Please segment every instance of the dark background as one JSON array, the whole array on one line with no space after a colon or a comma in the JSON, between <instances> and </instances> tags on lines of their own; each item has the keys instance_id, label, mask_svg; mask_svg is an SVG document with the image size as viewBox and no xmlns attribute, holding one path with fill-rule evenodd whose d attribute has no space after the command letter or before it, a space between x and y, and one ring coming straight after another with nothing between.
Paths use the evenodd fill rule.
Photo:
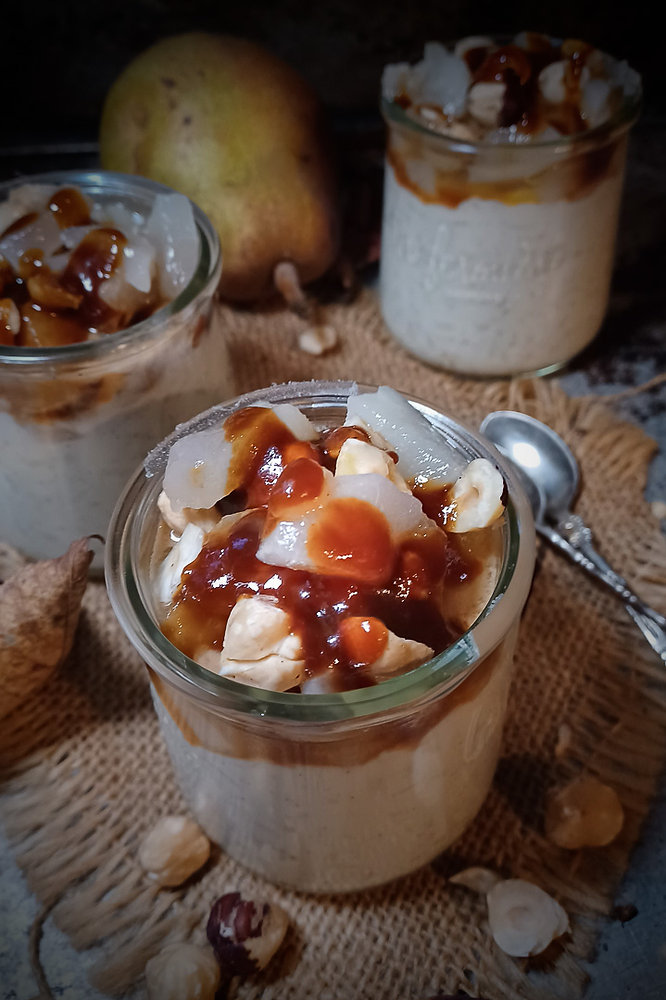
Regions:
<instances>
[{"instance_id":1,"label":"dark background","mask_svg":"<svg viewBox=\"0 0 666 1000\"><path fill-rule=\"evenodd\" d=\"M628 0L617 9L606 3L574 3L569 0L544 0L539 4L516 0L512 2L448 0L386 0L318 2L311 0L237 0L233 3L217 0L63 0L7 1L2 18L2 53L0 64L3 127L0 139L6 157L13 146L48 140L76 139L94 142L104 96L114 79L133 56L163 36L193 29L234 33L258 40L286 59L309 79L338 122L357 124L376 115L378 83L385 62L418 58L424 42L430 39L450 40L471 33L511 33L524 29L544 31L559 37L580 37L629 62L644 75L646 97L645 112L649 115L665 112L663 78L664 40L656 5Z\"/></svg>"},{"instance_id":2,"label":"dark background","mask_svg":"<svg viewBox=\"0 0 666 1000\"><path fill-rule=\"evenodd\" d=\"M524 29L583 39L629 63L643 75L645 97L642 115L632 132L612 294L608 315L597 341L571 366L586 379L575 387L579 393L593 384L610 388L645 380L666 368L666 236L666 128L665 45L660 7L645 0L627 0L622 4L568 0L479 0L472 4L463 0L243 0L78 0L7 0L2 13L0 71L0 179L44 170L97 165L96 140L101 109L109 87L131 59L161 37L192 30L219 31L255 39L288 61L310 81L329 111L336 137L346 199L343 228L348 255L359 271L376 261L380 221L384 136L378 109L379 79L386 62L419 59L425 40L447 41L470 34L513 34ZM640 417L648 428L666 413L664 393L649 393Z\"/></svg>"}]
</instances>

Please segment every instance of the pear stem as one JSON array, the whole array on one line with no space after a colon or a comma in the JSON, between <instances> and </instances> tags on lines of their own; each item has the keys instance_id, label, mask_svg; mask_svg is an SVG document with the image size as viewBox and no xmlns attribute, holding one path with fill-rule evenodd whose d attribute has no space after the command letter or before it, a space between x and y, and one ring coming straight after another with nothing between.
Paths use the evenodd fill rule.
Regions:
<instances>
[{"instance_id":1,"label":"pear stem","mask_svg":"<svg viewBox=\"0 0 666 1000\"><path fill-rule=\"evenodd\" d=\"M296 266L290 261L281 261L274 267L273 278L276 289L281 294L290 310L300 317L305 320L311 320L313 311L312 303L306 295L302 287Z\"/></svg>"}]
</instances>

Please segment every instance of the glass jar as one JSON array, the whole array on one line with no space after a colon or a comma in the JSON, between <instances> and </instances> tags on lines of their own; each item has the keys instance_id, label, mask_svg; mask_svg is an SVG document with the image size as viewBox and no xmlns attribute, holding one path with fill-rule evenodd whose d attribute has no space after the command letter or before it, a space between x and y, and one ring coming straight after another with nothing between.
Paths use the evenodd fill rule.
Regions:
<instances>
[{"instance_id":1,"label":"glass jar","mask_svg":"<svg viewBox=\"0 0 666 1000\"><path fill-rule=\"evenodd\" d=\"M394 101L383 99L382 111L387 127L387 141L380 269L380 302L385 322L397 340L419 358L438 367L466 375L492 377L520 374L545 374L561 368L593 340L603 321L608 302L629 129L639 115L640 83L635 75L614 115L603 125L553 141L497 142L463 142L426 128Z\"/></svg>"},{"instance_id":2,"label":"glass jar","mask_svg":"<svg viewBox=\"0 0 666 1000\"><path fill-rule=\"evenodd\" d=\"M357 890L388 881L424 865L458 838L483 804L498 760L519 618L528 593L534 564L534 529L529 505L518 483L494 450L449 418L417 400L415 405L466 461L483 456L500 465L509 493L503 520L494 594L472 627L448 649L416 669L373 686L335 694L278 693L247 686L206 670L175 648L162 634L149 577L151 556L159 521L157 502L170 445L182 435L217 424L236 409L262 401L294 403L320 430L343 423L352 382L309 382L275 386L216 407L180 428L149 457L145 468L132 478L113 515L106 561L107 587L119 622L147 664L154 704L179 785L192 811L209 836L236 860L271 880L301 891L334 892Z\"/></svg>"},{"instance_id":3,"label":"glass jar","mask_svg":"<svg viewBox=\"0 0 666 1000\"><path fill-rule=\"evenodd\" d=\"M30 557L45 558L61 555L75 538L94 534L105 535L114 504L128 477L152 446L175 425L234 391L223 335L212 308L221 270L221 257L218 236L202 210L192 206L200 241L199 258L192 278L178 296L144 320L124 330L81 343L45 348L0 346L0 537ZM145 179L106 172L69 171L22 178L0 187L0 202L12 188L31 183L77 188L100 204L119 203L147 217L156 195L170 189ZM101 569L102 559L98 553L92 565Z\"/></svg>"}]
</instances>

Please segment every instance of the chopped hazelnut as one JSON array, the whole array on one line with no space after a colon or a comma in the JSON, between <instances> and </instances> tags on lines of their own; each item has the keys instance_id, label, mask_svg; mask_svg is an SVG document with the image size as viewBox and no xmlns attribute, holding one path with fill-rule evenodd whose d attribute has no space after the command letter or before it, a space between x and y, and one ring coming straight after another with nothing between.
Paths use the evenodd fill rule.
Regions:
<instances>
[{"instance_id":1,"label":"chopped hazelnut","mask_svg":"<svg viewBox=\"0 0 666 1000\"><path fill-rule=\"evenodd\" d=\"M34 302L47 309L78 309L83 299L83 295L74 293L63 287L55 275L47 269L38 271L28 277L26 282L29 294Z\"/></svg>"},{"instance_id":2,"label":"chopped hazelnut","mask_svg":"<svg viewBox=\"0 0 666 1000\"><path fill-rule=\"evenodd\" d=\"M454 517L447 524L447 532L462 533L479 529L489 525L499 518L503 511L502 498L504 487L504 481L497 468L487 459L479 458L470 462L453 486L451 493Z\"/></svg>"},{"instance_id":3,"label":"chopped hazelnut","mask_svg":"<svg viewBox=\"0 0 666 1000\"><path fill-rule=\"evenodd\" d=\"M13 345L15 337L19 333L21 322L21 317L18 308L12 299L3 297L0 301L0 344Z\"/></svg>"},{"instance_id":4,"label":"chopped hazelnut","mask_svg":"<svg viewBox=\"0 0 666 1000\"><path fill-rule=\"evenodd\" d=\"M480 82L473 85L468 94L468 109L471 116L482 125L488 128L493 128L497 127L505 100L506 84L502 82Z\"/></svg>"}]
</instances>

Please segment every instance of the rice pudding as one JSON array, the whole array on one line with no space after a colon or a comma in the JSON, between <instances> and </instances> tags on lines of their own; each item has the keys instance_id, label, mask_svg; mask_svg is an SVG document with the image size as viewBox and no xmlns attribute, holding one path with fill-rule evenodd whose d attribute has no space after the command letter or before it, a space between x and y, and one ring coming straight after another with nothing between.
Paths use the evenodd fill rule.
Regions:
<instances>
[{"instance_id":1,"label":"rice pudding","mask_svg":"<svg viewBox=\"0 0 666 1000\"><path fill-rule=\"evenodd\" d=\"M427 44L422 62L387 66L382 80L382 110L388 126L379 296L385 321L395 337L413 353L433 365L466 374L488 376L544 372L559 368L591 342L602 323L608 300L629 127L637 116L641 92L640 77L626 65L582 42L523 32L507 45L482 36L461 40L452 51L435 42Z\"/></svg>"},{"instance_id":2,"label":"rice pudding","mask_svg":"<svg viewBox=\"0 0 666 1000\"><path fill-rule=\"evenodd\" d=\"M223 338L213 319L212 305L220 271L219 242L207 219L188 199L150 181L102 173L48 175L3 186L0 197L0 536L30 557L45 558L61 554L73 539L88 534L105 535L113 505L131 471L139 464L147 451L175 424L228 394L231 385Z\"/></svg>"},{"instance_id":3,"label":"rice pudding","mask_svg":"<svg viewBox=\"0 0 666 1000\"><path fill-rule=\"evenodd\" d=\"M115 512L106 570L110 596L121 623L148 663L157 715L183 792L205 831L235 858L274 881L309 891L346 891L384 882L424 864L461 834L485 799L498 757L518 619L529 588L534 555L533 525L524 495L482 443L434 411L418 409L388 387L364 393L345 383L306 383L272 388L211 411L182 428L147 460L148 479L135 478Z\"/></svg>"}]
</instances>

